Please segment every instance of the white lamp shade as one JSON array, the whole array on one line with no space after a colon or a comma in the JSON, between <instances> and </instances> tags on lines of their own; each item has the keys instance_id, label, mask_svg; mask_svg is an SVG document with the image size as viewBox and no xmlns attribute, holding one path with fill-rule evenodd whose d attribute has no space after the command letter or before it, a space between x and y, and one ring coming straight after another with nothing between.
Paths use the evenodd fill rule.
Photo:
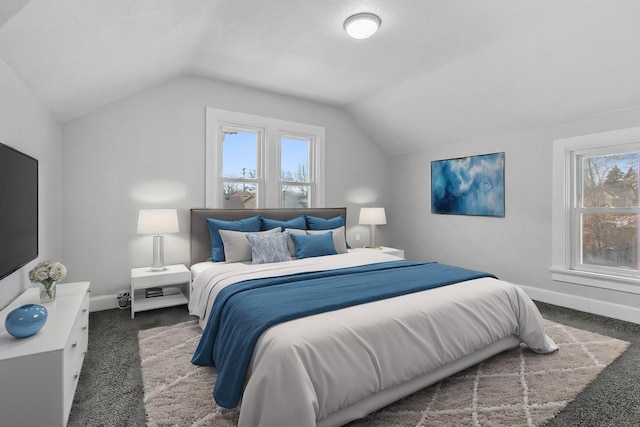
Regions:
<instances>
[{"instance_id":1,"label":"white lamp shade","mask_svg":"<svg viewBox=\"0 0 640 427\"><path fill-rule=\"evenodd\" d=\"M137 234L160 234L177 233L179 230L177 214L177 209L147 209L145 210L140 210L139 214L137 230Z\"/></svg>"},{"instance_id":2,"label":"white lamp shade","mask_svg":"<svg viewBox=\"0 0 640 427\"><path fill-rule=\"evenodd\" d=\"M366 208L361 208L359 220L359 224L372 225L380 225L387 224L385 209L382 207L368 207Z\"/></svg>"}]
</instances>

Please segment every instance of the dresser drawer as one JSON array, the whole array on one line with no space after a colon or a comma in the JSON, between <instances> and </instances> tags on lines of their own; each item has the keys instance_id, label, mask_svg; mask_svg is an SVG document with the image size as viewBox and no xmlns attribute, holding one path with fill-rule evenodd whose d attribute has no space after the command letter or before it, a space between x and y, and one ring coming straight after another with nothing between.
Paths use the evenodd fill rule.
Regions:
<instances>
[{"instance_id":1,"label":"dresser drawer","mask_svg":"<svg viewBox=\"0 0 640 427\"><path fill-rule=\"evenodd\" d=\"M87 292L82 302L71 329L64 351L64 371L63 369L64 385L63 404L67 413L70 410L80 374L81 369L88 347L89 305L89 292Z\"/></svg>"}]
</instances>

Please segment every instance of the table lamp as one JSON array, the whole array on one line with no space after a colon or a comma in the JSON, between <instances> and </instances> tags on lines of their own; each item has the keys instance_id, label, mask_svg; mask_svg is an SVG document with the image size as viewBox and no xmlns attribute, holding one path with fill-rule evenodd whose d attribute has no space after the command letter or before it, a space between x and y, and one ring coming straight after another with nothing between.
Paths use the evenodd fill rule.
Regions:
<instances>
[{"instance_id":1,"label":"table lamp","mask_svg":"<svg viewBox=\"0 0 640 427\"><path fill-rule=\"evenodd\" d=\"M177 209L144 209L139 211L137 234L154 234L153 247L153 264L150 271L162 271L167 269L164 264L164 237L160 234L176 233L179 231L177 213Z\"/></svg>"},{"instance_id":2,"label":"table lamp","mask_svg":"<svg viewBox=\"0 0 640 427\"><path fill-rule=\"evenodd\" d=\"M360 213L359 224L370 225L370 245L365 247L369 248L380 249L381 247L377 245L376 240L376 225L382 225L387 224L385 210L383 207L362 207Z\"/></svg>"}]
</instances>

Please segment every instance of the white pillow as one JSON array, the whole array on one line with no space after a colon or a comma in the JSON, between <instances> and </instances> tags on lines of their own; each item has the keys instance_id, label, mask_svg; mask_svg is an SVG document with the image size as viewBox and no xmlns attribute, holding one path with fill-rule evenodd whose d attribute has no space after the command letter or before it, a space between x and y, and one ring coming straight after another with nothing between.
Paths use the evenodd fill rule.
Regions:
<instances>
[{"instance_id":1,"label":"white pillow","mask_svg":"<svg viewBox=\"0 0 640 427\"><path fill-rule=\"evenodd\" d=\"M286 228L285 231L289 232L289 236L287 240L288 247L290 255L292 258L296 258L296 249L293 241L290 236L294 234L299 235L305 235L307 234L305 230L299 229Z\"/></svg>"},{"instance_id":2,"label":"white pillow","mask_svg":"<svg viewBox=\"0 0 640 427\"><path fill-rule=\"evenodd\" d=\"M342 226L332 230L306 230L306 234L310 235L319 234L323 234L333 230L333 242L335 247L338 254L346 253L348 252L346 244L345 232L345 228L346 227Z\"/></svg>"},{"instance_id":3,"label":"white pillow","mask_svg":"<svg viewBox=\"0 0 640 427\"><path fill-rule=\"evenodd\" d=\"M225 259L226 262L237 262L252 261L252 253L251 246L246 236L247 232L244 232L220 229L218 231L222 240L224 249ZM280 227L277 227L270 230L259 232L251 232L251 234L272 234L280 232Z\"/></svg>"}]
</instances>

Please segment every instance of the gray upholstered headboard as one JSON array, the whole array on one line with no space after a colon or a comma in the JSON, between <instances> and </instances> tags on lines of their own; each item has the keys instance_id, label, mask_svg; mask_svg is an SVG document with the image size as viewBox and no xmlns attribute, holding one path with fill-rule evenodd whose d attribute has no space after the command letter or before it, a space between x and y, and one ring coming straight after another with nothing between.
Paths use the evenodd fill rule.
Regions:
<instances>
[{"instance_id":1,"label":"gray upholstered headboard","mask_svg":"<svg viewBox=\"0 0 640 427\"><path fill-rule=\"evenodd\" d=\"M322 208L300 209L191 209L190 222L190 237L191 265L208 260L211 256L211 241L208 227L206 223L206 218L213 218L223 220L239 220L257 215L261 215L266 218L281 220L285 220L292 219L304 214L327 219L340 215L344 215L346 220L346 207L339 208Z\"/></svg>"}]
</instances>

